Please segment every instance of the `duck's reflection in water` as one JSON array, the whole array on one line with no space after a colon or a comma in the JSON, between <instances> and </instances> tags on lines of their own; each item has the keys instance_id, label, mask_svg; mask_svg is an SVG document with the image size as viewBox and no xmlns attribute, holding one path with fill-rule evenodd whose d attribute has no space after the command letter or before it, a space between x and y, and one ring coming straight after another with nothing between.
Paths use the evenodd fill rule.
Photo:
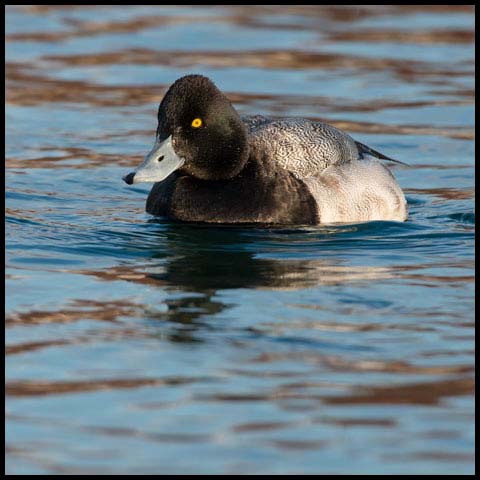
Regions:
<instances>
[{"instance_id":1,"label":"duck's reflection in water","mask_svg":"<svg viewBox=\"0 0 480 480\"><path fill-rule=\"evenodd\" d=\"M218 314L230 307L217 292L222 290L235 289L295 290L324 285L338 285L346 283L384 279L394 276L392 270L385 267L350 266L341 264L338 258L321 258L322 253L319 247L317 256L312 257L312 242L319 243L319 235L327 235L332 233L325 230L316 235L308 242L300 230L284 230L252 229L228 227L198 227L175 224L168 224L158 233L161 238L161 251L152 252L152 261L137 268L136 272L143 268L142 281L163 287L169 294L161 310L146 306L146 314L149 318L174 322L182 326L179 336L175 335L173 339L181 341L191 341L193 330L206 323L208 318ZM308 249L308 257L301 253Z\"/></svg>"}]
</instances>

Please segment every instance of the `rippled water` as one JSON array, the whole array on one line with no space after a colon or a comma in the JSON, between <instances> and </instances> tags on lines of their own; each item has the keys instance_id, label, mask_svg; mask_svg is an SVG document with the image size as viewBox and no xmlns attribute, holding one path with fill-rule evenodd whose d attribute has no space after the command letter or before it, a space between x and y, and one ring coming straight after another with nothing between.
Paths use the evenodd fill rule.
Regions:
<instances>
[{"instance_id":1,"label":"rippled water","mask_svg":"<svg viewBox=\"0 0 480 480\"><path fill-rule=\"evenodd\" d=\"M237 7L111 6L15 6L6 9L6 450L7 474L104 473L380 473L473 473L474 371L474 12L469 6L350 7L260 6ZM356 225L285 228L257 228L185 225L152 218L143 211L149 186L127 187L120 179L151 147L156 126L156 108L166 89L179 76L192 71L209 75L232 99L240 112L296 116L325 120L350 132L358 140L412 165L392 168L407 196L411 215L407 223L375 222Z\"/></svg>"}]
</instances>

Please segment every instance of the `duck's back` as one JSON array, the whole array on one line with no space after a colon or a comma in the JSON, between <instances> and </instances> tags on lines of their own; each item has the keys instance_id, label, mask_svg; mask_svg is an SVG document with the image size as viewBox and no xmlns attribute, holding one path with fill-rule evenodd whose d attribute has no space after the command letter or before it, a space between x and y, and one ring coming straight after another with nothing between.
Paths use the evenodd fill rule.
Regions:
<instances>
[{"instance_id":1,"label":"duck's back","mask_svg":"<svg viewBox=\"0 0 480 480\"><path fill-rule=\"evenodd\" d=\"M330 166L342 164L357 160L360 154L357 144L349 135L326 123L316 122L301 118L291 118L277 119L256 115L242 118L249 131L250 145L257 151L267 152L269 159L300 178L305 178L317 174Z\"/></svg>"}]
</instances>

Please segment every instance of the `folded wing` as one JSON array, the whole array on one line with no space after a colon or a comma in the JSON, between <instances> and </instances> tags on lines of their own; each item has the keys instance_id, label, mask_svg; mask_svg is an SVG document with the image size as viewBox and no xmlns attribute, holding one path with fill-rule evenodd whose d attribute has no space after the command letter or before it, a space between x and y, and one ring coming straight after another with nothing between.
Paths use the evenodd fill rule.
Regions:
<instances>
[{"instance_id":1,"label":"folded wing","mask_svg":"<svg viewBox=\"0 0 480 480\"><path fill-rule=\"evenodd\" d=\"M349 135L326 123L315 122L305 119L294 118L274 119L258 115L242 118L250 133L250 146L257 151L267 155L269 160L275 162L283 168L291 172L299 178L306 178L319 173L330 166L344 164L357 160L362 156L356 143Z\"/></svg>"}]
</instances>

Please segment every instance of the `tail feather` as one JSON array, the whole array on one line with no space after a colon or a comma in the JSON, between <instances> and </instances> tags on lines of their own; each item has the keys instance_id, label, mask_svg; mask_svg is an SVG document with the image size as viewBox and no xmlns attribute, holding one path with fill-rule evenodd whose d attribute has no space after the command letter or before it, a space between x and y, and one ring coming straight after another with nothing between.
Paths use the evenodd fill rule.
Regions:
<instances>
[{"instance_id":1,"label":"tail feather","mask_svg":"<svg viewBox=\"0 0 480 480\"><path fill-rule=\"evenodd\" d=\"M411 166L408 164L398 160L388 157L377 151L357 141L355 141L356 144L358 148L361 158L363 158L363 155L367 154L379 159L388 161L396 163L407 166Z\"/></svg>"}]
</instances>

